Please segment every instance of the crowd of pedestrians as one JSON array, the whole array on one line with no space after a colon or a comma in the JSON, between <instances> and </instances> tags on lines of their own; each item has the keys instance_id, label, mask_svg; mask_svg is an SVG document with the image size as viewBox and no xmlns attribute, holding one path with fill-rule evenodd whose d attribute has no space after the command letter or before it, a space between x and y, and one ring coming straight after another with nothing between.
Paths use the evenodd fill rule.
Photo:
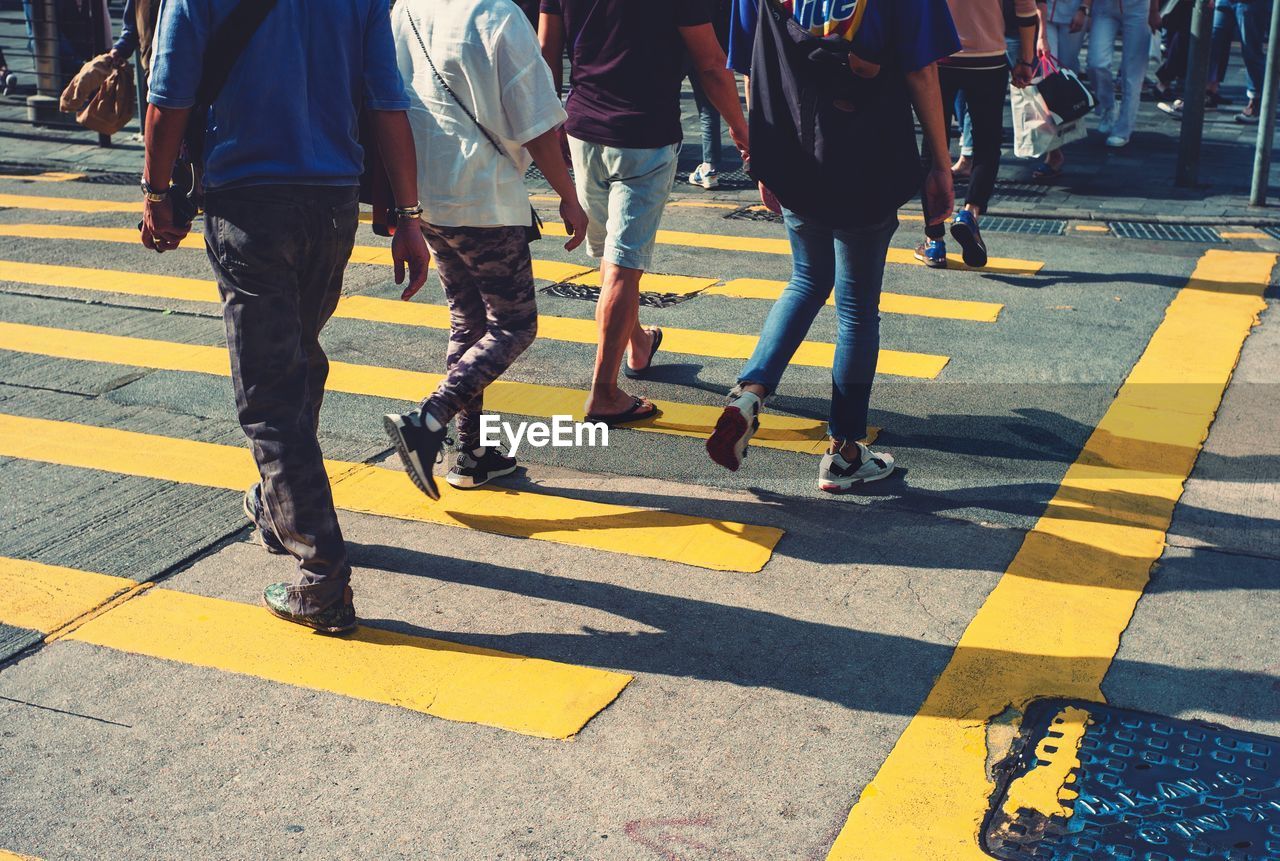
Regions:
<instances>
[{"instance_id":1,"label":"crowd of pedestrians","mask_svg":"<svg viewBox=\"0 0 1280 861\"><path fill-rule=\"evenodd\" d=\"M793 276L772 309L706 444L710 459L732 471L741 468L764 409L821 308L833 297L837 323L826 453L819 466L818 487L834 492L891 475L895 459L863 444L879 350L881 284L900 207L920 195L926 230L916 254L931 267L947 266L946 227L968 266L981 268L988 258L980 226L1000 167L1007 93L1030 84L1044 56L1074 71L1088 34L1088 74L1097 95L1098 125L1112 148L1128 145L1155 33L1178 11L1151 0L554 0L349 0L316 4L287 0L129 0L130 23L112 53L150 52L142 243L160 253L177 247L190 230L191 191L203 189L206 249L221 292L237 411L261 474L243 504L266 549L297 559L297 581L269 585L263 601L279 617L334 634L356 625L349 564L316 433L329 365L318 336L337 306L359 219L359 187L373 151L389 185L391 252L405 301L420 291L434 256L452 321L443 380L413 411L385 416L384 426L414 484L433 500L440 497L434 466L456 445L447 483L468 489L515 471L516 461L479 433L485 390L536 339L538 317L529 243L541 234L524 186L525 169L535 163L558 196L570 252L581 244L600 264L596 355L583 411L587 420L614 426L653 419L662 408L618 381L644 377L659 359L663 330L639 323L640 291L680 161L682 83L692 80L702 131L702 157L687 182L714 189L722 168L721 121L767 205L780 212L792 250ZM1254 94L1258 90L1258 0L1223 0L1222 27L1240 30ZM1171 38L1160 86L1176 84L1179 43ZM1062 154L1049 153L1036 173L1049 180L1061 172ZM952 174L968 177L966 198L957 213ZM744 113L735 72L746 77L749 109ZM961 158L952 164L952 134L962 137ZM1120 41L1119 102L1112 67ZM196 169L201 182L179 183Z\"/></svg>"}]
</instances>

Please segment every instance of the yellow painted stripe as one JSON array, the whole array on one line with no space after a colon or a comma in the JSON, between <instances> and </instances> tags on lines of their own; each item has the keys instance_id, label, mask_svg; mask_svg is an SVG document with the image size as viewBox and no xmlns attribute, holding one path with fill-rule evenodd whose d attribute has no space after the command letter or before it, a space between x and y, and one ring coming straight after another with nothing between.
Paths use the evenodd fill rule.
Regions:
<instances>
[{"instance_id":1,"label":"yellow painted stripe","mask_svg":"<svg viewBox=\"0 0 1280 861\"><path fill-rule=\"evenodd\" d=\"M720 287L715 279L649 273L644 281L646 290L685 294L723 295L744 298L776 299L785 283L755 279L738 279ZM940 318L983 321L993 322L1003 306L995 303L972 302L882 293L881 312ZM138 245L138 231L129 229L70 225L20 224L0 224L0 236L39 239L112 242ZM568 282L600 287L599 270L577 264L535 259L532 263L535 278L556 283ZM389 247L355 246L350 262L392 266ZM201 236L192 233L180 247L190 250L203 249ZM539 334L546 335L545 327Z\"/></svg>"},{"instance_id":2,"label":"yellow painted stripe","mask_svg":"<svg viewBox=\"0 0 1280 861\"><path fill-rule=\"evenodd\" d=\"M65 212L96 213L115 213L120 212L141 213L142 206L140 201L121 202L117 201L7 194L0 194L0 208L15 208Z\"/></svg>"},{"instance_id":3,"label":"yellow painted stripe","mask_svg":"<svg viewBox=\"0 0 1280 861\"><path fill-rule=\"evenodd\" d=\"M1213 250L1201 259L1189 284L1176 295L1143 354L1008 569L964 633L945 671L852 811L828 858L843 861L985 861L976 837L993 787L987 776L987 722L1010 706L1020 709L1036 697L1102 698L1100 687L1154 564L1161 554L1174 507L1209 429L1246 337L1265 305L1263 298L1277 255Z\"/></svg>"},{"instance_id":4,"label":"yellow painted stripe","mask_svg":"<svg viewBox=\"0 0 1280 861\"><path fill-rule=\"evenodd\" d=\"M683 208L701 208L735 210L742 208L741 204L712 201L681 200L668 200L666 207ZM535 194L530 196L530 200L536 202L559 203L561 199L557 196Z\"/></svg>"},{"instance_id":5,"label":"yellow painted stripe","mask_svg":"<svg viewBox=\"0 0 1280 861\"><path fill-rule=\"evenodd\" d=\"M225 350L220 348L0 322L0 349L71 359L228 376L230 371ZM415 402L437 387L443 375L331 361L328 390ZM499 380L486 389L486 404L496 412L548 418L558 415L581 417L586 395L585 391L564 387ZM827 444L825 422L766 413L751 444L808 454L822 454ZM626 427L631 430L701 438L709 437L722 410L718 407L661 400L662 416ZM190 299L195 291L208 291L208 283L192 279L122 273L107 277L127 280L129 294L170 299ZM5 264L0 264L0 281L5 279ZM48 268L36 274L52 278ZM53 286L86 286L56 282ZM869 439L874 440L877 431L872 427ZM41 266L37 264L12 264L20 266Z\"/></svg>"},{"instance_id":6,"label":"yellow painted stripe","mask_svg":"<svg viewBox=\"0 0 1280 861\"><path fill-rule=\"evenodd\" d=\"M0 557L0 622L45 633L52 632L137 586L134 580L38 563Z\"/></svg>"},{"instance_id":7,"label":"yellow painted stripe","mask_svg":"<svg viewBox=\"0 0 1280 861\"><path fill-rule=\"evenodd\" d=\"M1078 224L1073 227L1073 230L1080 232L1087 232L1106 233L1110 232L1110 228L1105 225L1083 224Z\"/></svg>"},{"instance_id":8,"label":"yellow painted stripe","mask_svg":"<svg viewBox=\"0 0 1280 861\"><path fill-rule=\"evenodd\" d=\"M632 676L396 633L366 626L343 638L319 637L300 627L281 623L257 607L165 589L154 588L83 623L64 639L245 675L419 711L445 719L492 726L539 737L566 738L573 735L620 694ZM130 579L0 557L0 621L45 632L68 625L112 598L140 586Z\"/></svg>"},{"instance_id":9,"label":"yellow painted stripe","mask_svg":"<svg viewBox=\"0 0 1280 861\"><path fill-rule=\"evenodd\" d=\"M61 172L45 172L32 175L10 174L0 174L0 180L28 182L62 182L78 180L84 178L85 174Z\"/></svg>"},{"instance_id":10,"label":"yellow painted stripe","mask_svg":"<svg viewBox=\"0 0 1280 861\"><path fill-rule=\"evenodd\" d=\"M0 850L0 861L40 861L42 860L35 857L36 856L21 855L4 850Z\"/></svg>"},{"instance_id":11,"label":"yellow painted stripe","mask_svg":"<svg viewBox=\"0 0 1280 861\"><path fill-rule=\"evenodd\" d=\"M1270 238L1267 234L1257 231L1237 231L1225 232L1219 231L1220 238L1231 240L1261 240Z\"/></svg>"},{"instance_id":12,"label":"yellow painted stripe","mask_svg":"<svg viewBox=\"0 0 1280 861\"><path fill-rule=\"evenodd\" d=\"M996 322L1004 305L999 303L933 298L885 292L881 295L880 312L937 318L981 322ZM718 295L739 298L777 300L788 283L784 281L757 279L735 279L724 284L711 287L703 291L703 295ZM827 305L834 305L834 296L827 300Z\"/></svg>"},{"instance_id":13,"label":"yellow painted stripe","mask_svg":"<svg viewBox=\"0 0 1280 861\"><path fill-rule=\"evenodd\" d=\"M656 241L660 244L739 252L751 252L784 255L791 255L790 242L784 238L754 237L659 230ZM1039 261L991 257L987 266L972 271L995 273L1032 275L1043 269L1044 263ZM889 263L923 266L922 262L915 259L913 250L890 247L887 258ZM567 236L561 223L546 222L544 235ZM948 265L954 269L968 269L960 260L952 259Z\"/></svg>"},{"instance_id":14,"label":"yellow painted stripe","mask_svg":"<svg viewBox=\"0 0 1280 861\"><path fill-rule=\"evenodd\" d=\"M433 503L415 489L401 470L362 464L326 461L336 506L345 510L470 529L687 564L713 570L752 572L762 570L783 533L781 529L500 488L457 491L442 483L442 500ZM216 488L242 490L258 480L257 468L248 449L85 425L0 414L0 456L10 457Z\"/></svg>"}]
</instances>

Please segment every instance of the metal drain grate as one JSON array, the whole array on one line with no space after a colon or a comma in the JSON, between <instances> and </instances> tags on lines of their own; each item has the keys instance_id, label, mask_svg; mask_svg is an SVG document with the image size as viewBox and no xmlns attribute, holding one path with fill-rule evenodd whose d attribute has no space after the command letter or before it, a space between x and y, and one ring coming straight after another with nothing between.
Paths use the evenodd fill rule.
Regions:
<instances>
[{"instance_id":1,"label":"metal drain grate","mask_svg":"<svg viewBox=\"0 0 1280 861\"><path fill-rule=\"evenodd\" d=\"M727 219L777 223L783 223L783 217L758 204L732 211L723 217Z\"/></svg>"},{"instance_id":2,"label":"metal drain grate","mask_svg":"<svg viewBox=\"0 0 1280 861\"><path fill-rule=\"evenodd\" d=\"M994 190L993 200L1012 202L1038 203L1042 201L1048 189L1043 185L1031 183L1019 183L998 181ZM958 181L955 185L955 192L958 200L962 200L968 189L968 179Z\"/></svg>"},{"instance_id":3,"label":"metal drain grate","mask_svg":"<svg viewBox=\"0 0 1280 861\"><path fill-rule=\"evenodd\" d=\"M541 292L553 296L595 302L599 299L600 291L598 287L563 282L542 288ZM685 294L646 292L642 291L639 295L640 306L656 308L666 308L682 303L694 297L696 293Z\"/></svg>"},{"instance_id":4,"label":"metal drain grate","mask_svg":"<svg viewBox=\"0 0 1280 861\"><path fill-rule=\"evenodd\" d=\"M1203 226L1124 221L1111 221L1108 225L1113 235L1124 238L1205 243L1220 243L1224 242L1216 230Z\"/></svg>"},{"instance_id":5,"label":"metal drain grate","mask_svg":"<svg viewBox=\"0 0 1280 861\"><path fill-rule=\"evenodd\" d=\"M985 217L981 222L981 230L989 232L998 232L1029 235L1060 236L1066 232L1066 221L1047 219L1001 217Z\"/></svg>"},{"instance_id":6,"label":"metal drain grate","mask_svg":"<svg viewBox=\"0 0 1280 861\"><path fill-rule=\"evenodd\" d=\"M135 173L119 172L108 172L102 173L88 174L74 181L89 184L114 185L137 185L140 180L140 175Z\"/></svg>"},{"instance_id":7,"label":"metal drain grate","mask_svg":"<svg viewBox=\"0 0 1280 861\"><path fill-rule=\"evenodd\" d=\"M1280 239L1280 227L1272 226L1267 227L1262 227L1261 231L1267 235L1274 239Z\"/></svg>"},{"instance_id":8,"label":"metal drain grate","mask_svg":"<svg viewBox=\"0 0 1280 861\"><path fill-rule=\"evenodd\" d=\"M1083 701L1042 700L1028 707L1014 754L999 766L998 789L983 829L984 849L996 858L1017 861L1088 861L1103 859L1126 861L1280 861L1280 739Z\"/></svg>"}]
</instances>

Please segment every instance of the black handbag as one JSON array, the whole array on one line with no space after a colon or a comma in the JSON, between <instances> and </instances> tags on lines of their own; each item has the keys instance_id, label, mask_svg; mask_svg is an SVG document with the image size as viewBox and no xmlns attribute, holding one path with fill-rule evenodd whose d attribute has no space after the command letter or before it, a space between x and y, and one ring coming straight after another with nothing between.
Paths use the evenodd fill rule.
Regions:
<instances>
[{"instance_id":1,"label":"black handbag","mask_svg":"<svg viewBox=\"0 0 1280 861\"><path fill-rule=\"evenodd\" d=\"M509 160L519 169L519 165L506 149L498 141L479 121L473 112L469 109L449 86L440 73L432 60L416 23L411 15L405 15L437 82L467 116L496 151ZM535 208L530 203L531 224L525 228L527 241L531 243L542 238L541 229L543 223Z\"/></svg>"},{"instance_id":2,"label":"black handbag","mask_svg":"<svg viewBox=\"0 0 1280 861\"><path fill-rule=\"evenodd\" d=\"M213 34L206 49L201 77L179 155L172 172L170 198L172 202L174 225L189 227L203 207L204 193L202 180L208 113L224 86L233 67L266 17L276 5L277 0L241 0Z\"/></svg>"},{"instance_id":3,"label":"black handbag","mask_svg":"<svg viewBox=\"0 0 1280 861\"><path fill-rule=\"evenodd\" d=\"M1095 103L1094 96L1073 71L1060 67L1054 58L1046 56L1041 58L1041 65L1046 74L1034 85L1048 108L1058 119L1059 123L1069 123L1087 116L1093 110Z\"/></svg>"}]
</instances>

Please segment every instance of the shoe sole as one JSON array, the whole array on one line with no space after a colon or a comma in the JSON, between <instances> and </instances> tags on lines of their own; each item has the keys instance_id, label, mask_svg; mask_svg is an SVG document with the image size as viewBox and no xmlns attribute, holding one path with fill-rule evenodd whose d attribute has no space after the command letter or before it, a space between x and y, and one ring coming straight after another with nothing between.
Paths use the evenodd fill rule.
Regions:
<instances>
[{"instance_id":1,"label":"shoe sole","mask_svg":"<svg viewBox=\"0 0 1280 861\"><path fill-rule=\"evenodd\" d=\"M988 261L988 254L974 230L962 222L952 223L950 232L952 237L959 243L962 249L962 258L966 266L973 268L981 268L986 266Z\"/></svg>"},{"instance_id":2,"label":"shoe sole","mask_svg":"<svg viewBox=\"0 0 1280 861\"><path fill-rule=\"evenodd\" d=\"M929 268L936 269L947 269L947 262L946 257L939 261L940 260L933 260L917 253L914 258L919 261Z\"/></svg>"},{"instance_id":3,"label":"shoe sole","mask_svg":"<svg viewBox=\"0 0 1280 861\"><path fill-rule=\"evenodd\" d=\"M324 634L333 635L351 632L358 627L358 621L346 626L324 626L296 617L280 613L266 602L265 597L261 603L266 610L273 616L281 620L312 629Z\"/></svg>"},{"instance_id":4,"label":"shoe sole","mask_svg":"<svg viewBox=\"0 0 1280 861\"><path fill-rule=\"evenodd\" d=\"M265 537L265 533L254 517L250 506L247 492L242 499L242 509L246 517L254 528L255 532L255 536L258 544L270 553L276 555L290 555L288 550L281 545L274 545L268 542Z\"/></svg>"},{"instance_id":5,"label":"shoe sole","mask_svg":"<svg viewBox=\"0 0 1280 861\"><path fill-rule=\"evenodd\" d=\"M818 486L820 490L830 493L834 493L848 490L856 485L867 484L882 480L893 474L896 470L896 465L881 474L863 478L853 478L836 481L826 481L819 479Z\"/></svg>"},{"instance_id":6,"label":"shoe sole","mask_svg":"<svg viewBox=\"0 0 1280 861\"><path fill-rule=\"evenodd\" d=\"M474 489L482 486L497 478L505 477L514 473L519 468L517 463L508 468L490 473L482 480L477 480L469 476L464 476L451 472L445 476L446 481L450 486L462 490Z\"/></svg>"},{"instance_id":7,"label":"shoe sole","mask_svg":"<svg viewBox=\"0 0 1280 861\"><path fill-rule=\"evenodd\" d=\"M423 471L421 462L417 455L410 451L403 436L403 421L399 416L387 415L384 418L384 428L395 447L407 474L415 486L433 501L438 501L441 497L432 473Z\"/></svg>"},{"instance_id":8,"label":"shoe sole","mask_svg":"<svg viewBox=\"0 0 1280 861\"><path fill-rule=\"evenodd\" d=\"M745 458L748 445L755 431L740 410L735 407L726 407L719 419L713 432L706 444L707 452L714 462L734 472L738 471Z\"/></svg>"}]
</instances>

